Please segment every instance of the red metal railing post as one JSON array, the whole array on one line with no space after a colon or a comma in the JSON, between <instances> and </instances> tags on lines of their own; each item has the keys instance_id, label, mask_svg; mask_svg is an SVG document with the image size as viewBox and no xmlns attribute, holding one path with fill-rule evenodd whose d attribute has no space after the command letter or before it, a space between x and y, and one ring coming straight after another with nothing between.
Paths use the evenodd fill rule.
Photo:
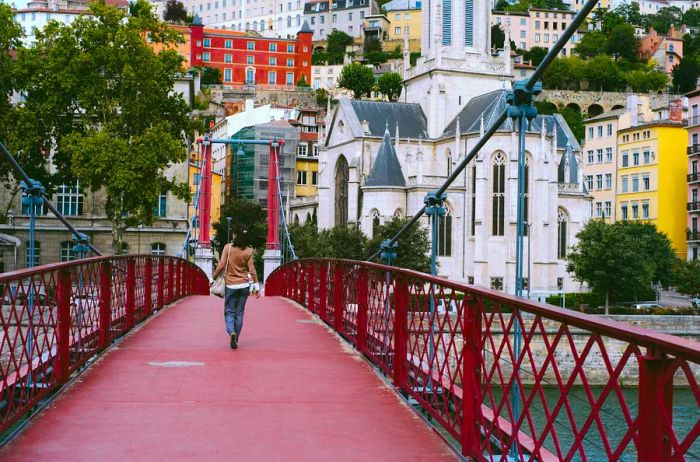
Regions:
<instances>
[{"instance_id":1,"label":"red metal railing post","mask_svg":"<svg viewBox=\"0 0 700 462\"><path fill-rule=\"evenodd\" d=\"M173 288L174 298L176 299L180 298L181 294L180 290L181 274L180 270L181 270L181 260L174 260L174 284Z\"/></svg>"},{"instance_id":2,"label":"red metal railing post","mask_svg":"<svg viewBox=\"0 0 700 462\"><path fill-rule=\"evenodd\" d=\"M315 271L315 267L313 263L308 265L308 274L307 279L308 277L307 293L308 309L313 312L316 312L317 307L315 306L314 293Z\"/></svg>"},{"instance_id":3,"label":"red metal railing post","mask_svg":"<svg viewBox=\"0 0 700 462\"><path fill-rule=\"evenodd\" d=\"M153 263L151 258L147 257L145 261L144 274L144 299L143 316L146 317L152 312L152 295Z\"/></svg>"},{"instance_id":4,"label":"red metal railing post","mask_svg":"<svg viewBox=\"0 0 700 462\"><path fill-rule=\"evenodd\" d=\"M158 266L157 295L157 302L156 306L160 309L165 305L164 293L165 289L165 267L163 258L158 258Z\"/></svg>"},{"instance_id":5,"label":"red metal railing post","mask_svg":"<svg viewBox=\"0 0 700 462\"><path fill-rule=\"evenodd\" d=\"M175 285L174 280L175 282L174 262L172 259L168 259L168 291L167 289L168 296L167 300L169 304L174 301L175 297L174 291Z\"/></svg>"},{"instance_id":6,"label":"red metal railing post","mask_svg":"<svg viewBox=\"0 0 700 462\"><path fill-rule=\"evenodd\" d=\"M333 326L337 333L342 333L343 327L342 322L345 308L343 297L345 289L343 285L342 265L336 264L333 269ZM328 311L326 310L323 314L324 319L328 319Z\"/></svg>"},{"instance_id":7,"label":"red metal railing post","mask_svg":"<svg viewBox=\"0 0 700 462\"><path fill-rule=\"evenodd\" d=\"M136 265L135 259L129 258L126 263L126 289L125 287L126 295L125 305L126 315L126 325L127 329L131 329L135 323L135 312L136 278L135 271Z\"/></svg>"},{"instance_id":8,"label":"red metal railing post","mask_svg":"<svg viewBox=\"0 0 700 462\"><path fill-rule=\"evenodd\" d=\"M638 400L639 406L638 417L639 433L638 462L666 462L672 460L672 441L673 431L667 422L672 422L673 404L673 378L664 378L672 361L664 355L649 349L646 355L638 357L639 365L639 377Z\"/></svg>"},{"instance_id":9,"label":"red metal railing post","mask_svg":"<svg viewBox=\"0 0 700 462\"><path fill-rule=\"evenodd\" d=\"M368 320L367 316L368 312L368 282L369 280L366 268L358 268L357 291L357 342L356 347L359 352L363 353L367 353L367 330Z\"/></svg>"},{"instance_id":10,"label":"red metal railing post","mask_svg":"<svg viewBox=\"0 0 700 462\"><path fill-rule=\"evenodd\" d=\"M407 282L404 278L400 277L395 280L394 299L395 308L393 330L394 334L393 379L394 386L402 389L406 388L406 371L405 363L407 354L408 336L408 318L409 290Z\"/></svg>"},{"instance_id":11,"label":"red metal railing post","mask_svg":"<svg viewBox=\"0 0 700 462\"><path fill-rule=\"evenodd\" d=\"M99 264L99 278L100 282L99 291L99 345L101 349L109 347L110 337L111 315L111 300L112 296L111 285L111 262L107 261Z\"/></svg>"},{"instance_id":12,"label":"red metal railing post","mask_svg":"<svg viewBox=\"0 0 700 462\"><path fill-rule=\"evenodd\" d=\"M70 340L70 329L71 323L70 302L71 290L72 288L70 271L63 270L58 273L58 277L56 290L57 304L57 322L58 324L56 333L57 341L57 347L56 360L54 368L58 384L64 383L68 380L70 367L70 352L69 348Z\"/></svg>"},{"instance_id":13,"label":"red metal railing post","mask_svg":"<svg viewBox=\"0 0 700 462\"><path fill-rule=\"evenodd\" d=\"M472 294L466 294L460 309L464 310L462 318L462 329L464 342L462 348L462 375L463 379L462 394L462 422L460 431L461 436L462 456L471 457L477 460L482 457L481 447L480 426L482 421L481 408L481 372L482 368L481 343L483 301Z\"/></svg>"},{"instance_id":14,"label":"red metal railing post","mask_svg":"<svg viewBox=\"0 0 700 462\"><path fill-rule=\"evenodd\" d=\"M319 277L320 281L319 294L319 304L318 308L317 313L327 313L327 288L328 266L327 262L323 261L320 265L319 271L320 271Z\"/></svg>"}]
</instances>

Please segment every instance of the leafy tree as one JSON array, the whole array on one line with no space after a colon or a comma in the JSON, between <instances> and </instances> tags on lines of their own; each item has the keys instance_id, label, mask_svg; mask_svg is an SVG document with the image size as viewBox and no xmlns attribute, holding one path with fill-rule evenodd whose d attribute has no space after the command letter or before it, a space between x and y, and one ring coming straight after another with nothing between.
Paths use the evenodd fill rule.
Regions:
<instances>
[{"instance_id":1,"label":"leafy tree","mask_svg":"<svg viewBox=\"0 0 700 462\"><path fill-rule=\"evenodd\" d=\"M668 78L665 73L657 71L651 71L635 70L627 73L626 72L625 79L634 92L645 93L653 91L659 91L665 88L668 84Z\"/></svg>"},{"instance_id":2,"label":"leafy tree","mask_svg":"<svg viewBox=\"0 0 700 462\"><path fill-rule=\"evenodd\" d=\"M510 6L510 2L507 0L498 0L495 5L494 7L494 11L502 11L500 12L506 11L506 9Z\"/></svg>"},{"instance_id":3,"label":"leafy tree","mask_svg":"<svg viewBox=\"0 0 700 462\"><path fill-rule=\"evenodd\" d=\"M584 77L584 62L577 56L554 59L543 75L543 83L546 88L553 89L566 89L573 85L578 84Z\"/></svg>"},{"instance_id":4,"label":"leafy tree","mask_svg":"<svg viewBox=\"0 0 700 462\"><path fill-rule=\"evenodd\" d=\"M638 58L639 41L636 39L634 27L628 24L618 24L609 33L607 37L606 52L616 59L624 59L631 63L637 62Z\"/></svg>"},{"instance_id":5,"label":"leafy tree","mask_svg":"<svg viewBox=\"0 0 700 462\"><path fill-rule=\"evenodd\" d=\"M639 5L637 2L632 2L628 3L623 3L612 11L616 14L622 17L625 23L633 25L642 25L642 16L640 12Z\"/></svg>"},{"instance_id":6,"label":"leafy tree","mask_svg":"<svg viewBox=\"0 0 700 462\"><path fill-rule=\"evenodd\" d=\"M695 260L684 261L680 261L676 271L676 281L675 288L681 293L692 296L696 296L700 295L700 259L693 259Z\"/></svg>"},{"instance_id":7,"label":"leafy tree","mask_svg":"<svg viewBox=\"0 0 700 462\"><path fill-rule=\"evenodd\" d=\"M401 93L403 86L403 79L399 73L393 72L389 72L380 76L377 81L379 92L383 94L391 101L397 101Z\"/></svg>"},{"instance_id":8,"label":"leafy tree","mask_svg":"<svg viewBox=\"0 0 700 462\"><path fill-rule=\"evenodd\" d=\"M317 257L361 260L365 258L367 238L359 228L351 226L336 226L336 227L319 232Z\"/></svg>"},{"instance_id":9,"label":"leafy tree","mask_svg":"<svg viewBox=\"0 0 700 462\"><path fill-rule=\"evenodd\" d=\"M312 55L312 65L323 65L327 64L330 58L329 54L323 51L315 51Z\"/></svg>"},{"instance_id":10,"label":"leafy tree","mask_svg":"<svg viewBox=\"0 0 700 462\"><path fill-rule=\"evenodd\" d=\"M682 19L682 23L688 26L695 27L700 26L700 10L693 8L689 8L683 15Z\"/></svg>"},{"instance_id":11,"label":"leafy tree","mask_svg":"<svg viewBox=\"0 0 700 462\"><path fill-rule=\"evenodd\" d=\"M221 74L219 68L208 67L204 67L202 77L200 82L204 85L216 85L221 83Z\"/></svg>"},{"instance_id":12,"label":"leafy tree","mask_svg":"<svg viewBox=\"0 0 700 462\"><path fill-rule=\"evenodd\" d=\"M364 42L363 47L363 51L365 54L369 52L376 51L382 51L382 45L379 39L372 37L368 37Z\"/></svg>"},{"instance_id":13,"label":"leafy tree","mask_svg":"<svg viewBox=\"0 0 700 462\"><path fill-rule=\"evenodd\" d=\"M543 47L535 46L530 49L523 54L523 58L527 61L530 61L532 65L537 66L539 65L548 53L548 49Z\"/></svg>"},{"instance_id":14,"label":"leafy tree","mask_svg":"<svg viewBox=\"0 0 700 462\"><path fill-rule=\"evenodd\" d=\"M608 225L602 220L591 220L577 235L578 242L567 256L567 271L573 274L576 280L586 283L599 293L604 293L606 298L605 314L609 313L609 302L611 297L619 297L631 294L635 297L657 282L665 285L670 282L669 276L676 262L674 254L667 236L658 232L653 224L637 222L618 222Z\"/></svg>"},{"instance_id":15,"label":"leafy tree","mask_svg":"<svg viewBox=\"0 0 700 462\"><path fill-rule=\"evenodd\" d=\"M307 83L304 75L302 75L297 82L297 87L310 87L309 83Z\"/></svg>"},{"instance_id":16,"label":"leafy tree","mask_svg":"<svg viewBox=\"0 0 700 462\"><path fill-rule=\"evenodd\" d=\"M332 65L337 64L342 64L346 51L346 47L353 44L354 40L351 36L339 30L335 30L329 34L327 38L327 44L326 51L328 55L328 64Z\"/></svg>"},{"instance_id":17,"label":"leafy tree","mask_svg":"<svg viewBox=\"0 0 700 462\"><path fill-rule=\"evenodd\" d=\"M328 101L329 95L328 91L322 88L320 88L315 91L316 98L316 102L319 107L326 107Z\"/></svg>"},{"instance_id":18,"label":"leafy tree","mask_svg":"<svg viewBox=\"0 0 700 462\"><path fill-rule=\"evenodd\" d=\"M565 120L572 131L576 139L580 141L584 139L585 134L584 117L582 113L570 107L566 107L562 109L561 114Z\"/></svg>"},{"instance_id":19,"label":"leafy tree","mask_svg":"<svg viewBox=\"0 0 700 462\"><path fill-rule=\"evenodd\" d=\"M384 63L388 60L388 56L385 52L373 50L365 53L364 56L368 63L375 65Z\"/></svg>"},{"instance_id":20,"label":"leafy tree","mask_svg":"<svg viewBox=\"0 0 700 462\"><path fill-rule=\"evenodd\" d=\"M164 20L166 21L178 23L184 23L188 21L188 14L182 2L178 0L168 0L166 4L164 15Z\"/></svg>"},{"instance_id":21,"label":"leafy tree","mask_svg":"<svg viewBox=\"0 0 700 462\"><path fill-rule=\"evenodd\" d=\"M256 249L263 249L266 241L267 233L267 213L258 203L244 199L233 199L222 206L220 210L220 219L212 225L215 231L214 239L216 248L219 254L222 252L224 245L230 242L229 230L227 218L231 218L231 233L236 236L236 242L242 246L249 247Z\"/></svg>"},{"instance_id":22,"label":"leafy tree","mask_svg":"<svg viewBox=\"0 0 700 462\"><path fill-rule=\"evenodd\" d=\"M648 16L648 25L656 30L660 34L667 34L671 26L678 27L682 24L683 12L677 7L666 7L661 9L655 14Z\"/></svg>"},{"instance_id":23,"label":"leafy tree","mask_svg":"<svg viewBox=\"0 0 700 462\"><path fill-rule=\"evenodd\" d=\"M316 223L308 221L301 225L297 224L289 227L290 238L296 254L298 258L308 258L319 257L319 235Z\"/></svg>"},{"instance_id":24,"label":"leafy tree","mask_svg":"<svg viewBox=\"0 0 700 462\"><path fill-rule=\"evenodd\" d=\"M128 17L126 13L102 3L93 3L91 7L92 16L80 17L69 26L54 22L38 33L36 46L20 56L23 78L26 84L24 107L41 117L42 131L57 147L53 160L55 167L81 181L82 185L93 190L102 189L106 195L105 212L112 226L112 234L115 253L122 253L123 234L128 227L142 223L148 225L153 221L153 211L160 195L169 191L185 200L189 195L189 186L165 175L166 169L187 159L183 135L192 131L195 126L188 116L189 108L181 96L173 93L175 75L181 71L181 57L169 45L179 40L179 34L168 29L151 15ZM147 34L152 42L165 44L157 54L145 39ZM150 8L144 0L139 8Z\"/></svg>"},{"instance_id":25,"label":"leafy tree","mask_svg":"<svg viewBox=\"0 0 700 462\"><path fill-rule=\"evenodd\" d=\"M413 226L398 240L397 255L395 265L400 267L428 273L430 272L430 243L427 230L420 226ZM369 256L378 250L382 242L393 237L406 223L407 219L394 218L383 225L379 225L374 234L373 238L368 242L366 254Z\"/></svg>"},{"instance_id":26,"label":"leafy tree","mask_svg":"<svg viewBox=\"0 0 700 462\"><path fill-rule=\"evenodd\" d=\"M418 58L420 58L421 54L421 52L419 51L417 52L411 52L410 55L410 62L411 66L415 66L417 63Z\"/></svg>"},{"instance_id":27,"label":"leafy tree","mask_svg":"<svg viewBox=\"0 0 700 462\"><path fill-rule=\"evenodd\" d=\"M585 62L585 74L589 81L589 90L615 91L623 87L625 83L624 78L612 58L606 55L599 55Z\"/></svg>"},{"instance_id":28,"label":"leafy tree","mask_svg":"<svg viewBox=\"0 0 700 462\"><path fill-rule=\"evenodd\" d=\"M695 89L700 72L700 64L697 55L685 55L680 61L678 65L674 66L672 73L672 80L674 89L680 93L685 93Z\"/></svg>"},{"instance_id":29,"label":"leafy tree","mask_svg":"<svg viewBox=\"0 0 700 462\"><path fill-rule=\"evenodd\" d=\"M368 94L372 89L375 83L374 75L371 69L359 63L351 63L351 64L344 66L338 78L337 85L341 88L349 89L353 94L354 98L359 98Z\"/></svg>"},{"instance_id":30,"label":"leafy tree","mask_svg":"<svg viewBox=\"0 0 700 462\"><path fill-rule=\"evenodd\" d=\"M529 8L529 4L527 0L518 0L518 2L508 6L505 9L505 11L512 12L527 12Z\"/></svg>"},{"instance_id":31,"label":"leafy tree","mask_svg":"<svg viewBox=\"0 0 700 462\"><path fill-rule=\"evenodd\" d=\"M582 59L591 58L606 53L607 47L607 36L601 31L596 30L585 33L580 42L575 46L574 50Z\"/></svg>"}]
</instances>

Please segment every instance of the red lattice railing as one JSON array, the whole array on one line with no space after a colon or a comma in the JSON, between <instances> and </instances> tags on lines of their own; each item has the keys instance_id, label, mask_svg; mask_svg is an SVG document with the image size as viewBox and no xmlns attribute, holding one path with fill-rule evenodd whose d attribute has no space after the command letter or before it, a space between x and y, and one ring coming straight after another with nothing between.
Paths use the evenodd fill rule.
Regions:
<instances>
[{"instance_id":1,"label":"red lattice railing","mask_svg":"<svg viewBox=\"0 0 700 462\"><path fill-rule=\"evenodd\" d=\"M41 400L69 379L70 375L95 355L107 347L113 339L123 334L158 309L184 296L196 294L208 294L208 278L198 267L187 261L170 257L123 256L119 257L99 257L43 266L0 275L0 292L2 296L2 308L0 312L0 433L6 430Z\"/></svg>"},{"instance_id":2,"label":"red lattice railing","mask_svg":"<svg viewBox=\"0 0 700 462\"><path fill-rule=\"evenodd\" d=\"M316 259L292 262L273 271L266 284L266 294L290 298L309 308L350 342L395 383L396 388L426 412L448 441L460 449L464 456L477 460L575 461L636 460L647 462L700 460L700 343L519 298L407 270L361 262Z\"/></svg>"}]
</instances>

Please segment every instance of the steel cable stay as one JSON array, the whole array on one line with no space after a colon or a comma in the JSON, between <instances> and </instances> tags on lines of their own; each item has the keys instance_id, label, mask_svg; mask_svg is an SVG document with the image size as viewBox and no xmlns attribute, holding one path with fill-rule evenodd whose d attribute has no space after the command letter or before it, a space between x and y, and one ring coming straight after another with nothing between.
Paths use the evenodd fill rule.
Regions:
<instances>
[{"instance_id":1,"label":"steel cable stay","mask_svg":"<svg viewBox=\"0 0 700 462\"><path fill-rule=\"evenodd\" d=\"M198 220L199 200L201 187L202 183L201 178L201 174L197 183L193 200L193 215L190 221L189 226L180 251L177 256L183 258L188 255L189 244L193 236L193 229L195 229L195 221ZM195 168L202 172L203 166L203 157L199 151L195 160ZM189 180L189 159L188 162L188 170L187 174ZM201 149L197 148L200 152Z\"/></svg>"},{"instance_id":2,"label":"steel cable stay","mask_svg":"<svg viewBox=\"0 0 700 462\"><path fill-rule=\"evenodd\" d=\"M291 255L293 261L298 259L291 241L285 209L283 206L283 200L281 182L281 174L280 163L282 159L284 145L280 144L278 147L278 155L275 163L275 167L277 172L277 186L280 204L280 213L284 234L284 243ZM283 253L283 263L286 261Z\"/></svg>"}]
</instances>

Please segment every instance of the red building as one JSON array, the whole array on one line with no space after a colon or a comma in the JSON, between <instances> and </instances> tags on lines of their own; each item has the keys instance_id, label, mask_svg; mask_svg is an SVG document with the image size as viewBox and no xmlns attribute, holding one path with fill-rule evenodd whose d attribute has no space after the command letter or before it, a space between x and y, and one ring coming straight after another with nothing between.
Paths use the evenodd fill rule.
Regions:
<instances>
[{"instance_id":1,"label":"red building","mask_svg":"<svg viewBox=\"0 0 700 462\"><path fill-rule=\"evenodd\" d=\"M216 68L220 70L223 84L231 86L248 84L286 86L295 86L302 82L309 84L311 80L312 31L305 22L296 39L266 38L254 32L243 32L204 28L196 19L190 28L190 65Z\"/></svg>"}]
</instances>

